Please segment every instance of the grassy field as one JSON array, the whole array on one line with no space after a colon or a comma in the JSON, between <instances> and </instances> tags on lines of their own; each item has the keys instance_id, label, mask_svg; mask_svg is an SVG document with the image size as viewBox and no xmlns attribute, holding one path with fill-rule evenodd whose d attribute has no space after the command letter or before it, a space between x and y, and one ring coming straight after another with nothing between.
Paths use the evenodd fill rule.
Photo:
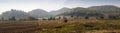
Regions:
<instances>
[{"instance_id":1,"label":"grassy field","mask_svg":"<svg viewBox=\"0 0 120 33\"><path fill-rule=\"evenodd\" d=\"M69 19L67 23L63 22L63 20L44 20L30 21L10 21L12 22L8 21L1 21L0 24L0 33L12 33L10 32L15 33L120 33L120 20L103 20L89 19L71 19L70 21Z\"/></svg>"}]
</instances>

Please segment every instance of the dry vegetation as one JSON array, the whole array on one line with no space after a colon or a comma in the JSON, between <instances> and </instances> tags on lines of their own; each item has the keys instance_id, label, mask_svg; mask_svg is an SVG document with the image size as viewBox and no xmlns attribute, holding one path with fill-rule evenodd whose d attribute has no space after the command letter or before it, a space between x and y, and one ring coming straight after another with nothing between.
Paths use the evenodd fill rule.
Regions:
<instances>
[{"instance_id":1,"label":"dry vegetation","mask_svg":"<svg viewBox=\"0 0 120 33\"><path fill-rule=\"evenodd\" d=\"M9 32L16 33L120 33L120 20L103 20L89 19L90 20L82 19L76 19L72 20L73 19L70 20L66 23L63 22L63 20L45 20L31 21L10 21L12 22L8 21L3 21L5 22L1 21L0 24L0 33L11 33Z\"/></svg>"}]
</instances>

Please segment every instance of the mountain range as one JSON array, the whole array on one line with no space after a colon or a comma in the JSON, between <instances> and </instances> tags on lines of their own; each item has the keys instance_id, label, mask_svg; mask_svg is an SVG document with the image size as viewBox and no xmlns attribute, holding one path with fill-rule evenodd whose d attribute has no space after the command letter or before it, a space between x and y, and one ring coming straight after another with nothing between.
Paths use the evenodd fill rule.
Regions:
<instances>
[{"instance_id":1,"label":"mountain range","mask_svg":"<svg viewBox=\"0 0 120 33\"><path fill-rule=\"evenodd\" d=\"M112 5L104 5L100 6L94 6L86 8L79 7L73 8L68 12L63 12L65 13L59 14L61 15L74 16L100 16L106 14L116 14L120 15L120 7L119 7Z\"/></svg>"},{"instance_id":2,"label":"mountain range","mask_svg":"<svg viewBox=\"0 0 120 33\"><path fill-rule=\"evenodd\" d=\"M41 18L50 16L51 14L45 11L46 10L39 9L35 9L27 13L36 18Z\"/></svg>"},{"instance_id":3,"label":"mountain range","mask_svg":"<svg viewBox=\"0 0 120 33\"><path fill-rule=\"evenodd\" d=\"M29 11L31 12L26 12L28 13L21 11L23 10L18 10L12 9L9 11L7 11L1 14L0 17L1 18L8 19L12 17L14 17L18 19L22 19L30 17L38 18L42 18L47 17L59 15L63 15L72 16L70 15L75 16L101 16L103 14L109 14L113 13L120 14L120 7L119 7L112 5L104 5L100 6L93 6L86 8L79 7L73 8L67 8L65 7L58 10L53 11L49 12L46 11L42 9L36 9Z\"/></svg>"},{"instance_id":4,"label":"mountain range","mask_svg":"<svg viewBox=\"0 0 120 33\"><path fill-rule=\"evenodd\" d=\"M33 17L31 16L27 13L22 11L23 10L19 10L11 9L12 10L2 13L2 15L0 15L0 18L5 20L9 20L9 19L14 17L14 18L18 20L23 19L28 19L29 17Z\"/></svg>"},{"instance_id":5,"label":"mountain range","mask_svg":"<svg viewBox=\"0 0 120 33\"><path fill-rule=\"evenodd\" d=\"M116 12L120 13L120 7L119 7L112 5L105 5L101 6L96 6L88 7L89 9L101 11L104 13L118 13Z\"/></svg>"},{"instance_id":6,"label":"mountain range","mask_svg":"<svg viewBox=\"0 0 120 33\"><path fill-rule=\"evenodd\" d=\"M70 8L63 7L62 9L61 7L61 9L49 12L50 14L54 16L62 13L66 12L70 10Z\"/></svg>"}]
</instances>

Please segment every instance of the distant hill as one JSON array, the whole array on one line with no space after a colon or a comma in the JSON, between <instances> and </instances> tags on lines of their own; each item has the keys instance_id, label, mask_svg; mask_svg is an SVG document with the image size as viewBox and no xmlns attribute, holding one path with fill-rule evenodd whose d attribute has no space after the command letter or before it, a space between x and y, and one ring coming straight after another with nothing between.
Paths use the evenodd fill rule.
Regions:
<instances>
[{"instance_id":1,"label":"distant hill","mask_svg":"<svg viewBox=\"0 0 120 33\"><path fill-rule=\"evenodd\" d=\"M102 16L104 14L120 14L120 8L116 6L110 5L105 5L101 6L94 6L86 8L79 7L75 8L72 8L69 12L65 12L59 15L63 15L76 16Z\"/></svg>"},{"instance_id":2,"label":"distant hill","mask_svg":"<svg viewBox=\"0 0 120 33\"><path fill-rule=\"evenodd\" d=\"M63 7L65 8L61 8L61 9L49 12L51 15L57 15L65 12L70 10L70 8L69 8Z\"/></svg>"},{"instance_id":3,"label":"distant hill","mask_svg":"<svg viewBox=\"0 0 120 33\"><path fill-rule=\"evenodd\" d=\"M120 13L120 7L119 7L112 5L103 5L101 6L96 6L88 7L88 9L96 10L101 11L104 13Z\"/></svg>"},{"instance_id":4,"label":"distant hill","mask_svg":"<svg viewBox=\"0 0 120 33\"><path fill-rule=\"evenodd\" d=\"M32 16L36 18L41 18L50 16L50 14L44 10L40 9L35 9L29 12L28 13Z\"/></svg>"},{"instance_id":5,"label":"distant hill","mask_svg":"<svg viewBox=\"0 0 120 33\"><path fill-rule=\"evenodd\" d=\"M75 8L72 8L70 11L66 12L65 12L59 15L71 16L101 16L102 14L102 13L98 11L85 8L79 7Z\"/></svg>"},{"instance_id":6,"label":"distant hill","mask_svg":"<svg viewBox=\"0 0 120 33\"><path fill-rule=\"evenodd\" d=\"M7 11L1 14L0 17L0 18L4 18L2 19L7 20L13 17L18 20L21 19L27 19L28 17L32 17L30 15L25 12L24 12L20 10L11 9L10 11Z\"/></svg>"}]
</instances>

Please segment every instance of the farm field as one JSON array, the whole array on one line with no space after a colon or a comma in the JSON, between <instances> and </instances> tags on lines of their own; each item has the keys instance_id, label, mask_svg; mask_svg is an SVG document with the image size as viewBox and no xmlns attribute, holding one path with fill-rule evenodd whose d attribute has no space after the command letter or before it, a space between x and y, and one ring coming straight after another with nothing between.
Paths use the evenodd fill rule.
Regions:
<instances>
[{"instance_id":1,"label":"farm field","mask_svg":"<svg viewBox=\"0 0 120 33\"><path fill-rule=\"evenodd\" d=\"M0 33L120 33L120 0L0 0Z\"/></svg>"},{"instance_id":2,"label":"farm field","mask_svg":"<svg viewBox=\"0 0 120 33\"><path fill-rule=\"evenodd\" d=\"M69 19L67 23L63 22L63 20L43 20L29 21L0 21L0 33L120 33L120 20L103 20L89 19L76 19L72 20L72 18L70 21Z\"/></svg>"}]
</instances>

